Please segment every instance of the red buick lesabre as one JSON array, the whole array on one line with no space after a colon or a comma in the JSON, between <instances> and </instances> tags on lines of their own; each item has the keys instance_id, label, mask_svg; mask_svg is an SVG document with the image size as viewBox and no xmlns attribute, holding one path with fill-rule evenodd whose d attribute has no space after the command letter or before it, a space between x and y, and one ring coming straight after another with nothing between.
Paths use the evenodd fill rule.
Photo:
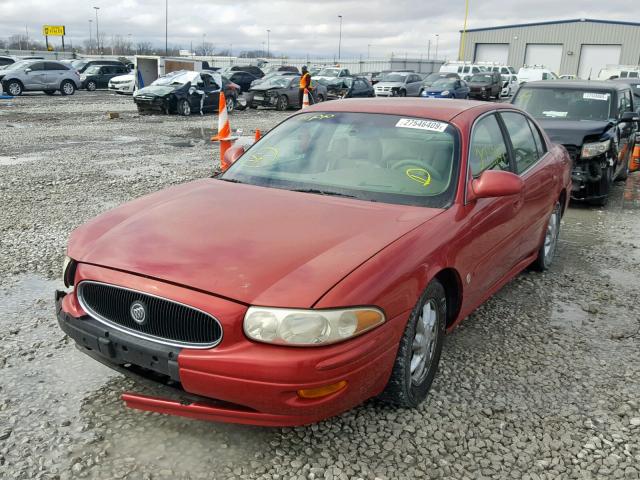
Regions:
<instances>
[{"instance_id":1,"label":"red buick lesabre","mask_svg":"<svg viewBox=\"0 0 640 480\"><path fill-rule=\"evenodd\" d=\"M402 99L340 101L317 105L293 115L244 152L240 146L227 150L224 161L232 166L220 176L177 186L136 200L100 216L72 232L64 272L65 284L74 290L56 292L58 323L84 353L118 370L163 387L161 398L125 392L123 398L129 407L209 420L265 425L305 425L345 411L376 395L399 406L415 407L424 400L436 374L445 334L525 267L549 268L570 190L570 159L562 147L552 144L533 119L513 106L480 102Z\"/></svg>"}]
</instances>

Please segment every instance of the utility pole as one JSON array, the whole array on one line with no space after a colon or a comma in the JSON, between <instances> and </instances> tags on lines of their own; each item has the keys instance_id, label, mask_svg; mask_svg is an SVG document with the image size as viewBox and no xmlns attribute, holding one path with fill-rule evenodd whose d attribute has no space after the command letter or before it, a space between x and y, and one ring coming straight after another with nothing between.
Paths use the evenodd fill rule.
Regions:
<instances>
[{"instance_id":1,"label":"utility pole","mask_svg":"<svg viewBox=\"0 0 640 480\"><path fill-rule=\"evenodd\" d=\"M468 16L469 8L469 0L465 0L465 15L464 19L463 30L461 39L459 55L459 59L460 61L464 60L465 52L465 45L467 25Z\"/></svg>"},{"instance_id":2,"label":"utility pole","mask_svg":"<svg viewBox=\"0 0 640 480\"><path fill-rule=\"evenodd\" d=\"M428 47L427 60L430 60L431 59L430 55L431 45L431 39L429 39L428 42Z\"/></svg>"},{"instance_id":3,"label":"utility pole","mask_svg":"<svg viewBox=\"0 0 640 480\"><path fill-rule=\"evenodd\" d=\"M338 63L340 63L341 55L341 45L342 27L343 15L338 15L339 20L340 24L339 29L339 36L338 55Z\"/></svg>"},{"instance_id":4,"label":"utility pole","mask_svg":"<svg viewBox=\"0 0 640 480\"><path fill-rule=\"evenodd\" d=\"M168 0L165 0L165 56L168 56Z\"/></svg>"},{"instance_id":5,"label":"utility pole","mask_svg":"<svg viewBox=\"0 0 640 480\"><path fill-rule=\"evenodd\" d=\"M435 60L439 59L438 58L438 54L439 40L439 34L436 34L436 45L435 56Z\"/></svg>"},{"instance_id":6,"label":"utility pole","mask_svg":"<svg viewBox=\"0 0 640 480\"><path fill-rule=\"evenodd\" d=\"M29 26L25 25L26 39L27 49L29 49L29 36L28 27Z\"/></svg>"},{"instance_id":7,"label":"utility pole","mask_svg":"<svg viewBox=\"0 0 640 480\"><path fill-rule=\"evenodd\" d=\"M203 33L202 36L202 55L205 56L207 55L205 48L205 41L206 33Z\"/></svg>"},{"instance_id":8,"label":"utility pole","mask_svg":"<svg viewBox=\"0 0 640 480\"><path fill-rule=\"evenodd\" d=\"M99 7L94 6L96 19L96 29L97 49L97 53L100 54L101 53L100 48L100 43L99 28L98 13Z\"/></svg>"},{"instance_id":9,"label":"utility pole","mask_svg":"<svg viewBox=\"0 0 640 480\"><path fill-rule=\"evenodd\" d=\"M270 29L268 29L266 30L267 34L267 58L270 58Z\"/></svg>"}]
</instances>

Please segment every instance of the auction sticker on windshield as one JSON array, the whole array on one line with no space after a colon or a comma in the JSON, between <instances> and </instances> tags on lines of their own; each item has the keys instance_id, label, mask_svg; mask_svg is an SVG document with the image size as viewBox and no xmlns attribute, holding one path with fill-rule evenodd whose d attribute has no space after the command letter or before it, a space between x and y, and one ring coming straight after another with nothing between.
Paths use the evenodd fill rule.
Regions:
<instances>
[{"instance_id":1,"label":"auction sticker on windshield","mask_svg":"<svg viewBox=\"0 0 640 480\"><path fill-rule=\"evenodd\" d=\"M608 101L609 99L609 93L601 93L585 92L583 95L583 99L591 100Z\"/></svg>"},{"instance_id":2,"label":"auction sticker on windshield","mask_svg":"<svg viewBox=\"0 0 640 480\"><path fill-rule=\"evenodd\" d=\"M397 122L396 127L401 128L406 128L419 129L436 132L443 133L446 129L449 124L441 122L436 121L426 120L410 119L402 118Z\"/></svg>"}]
</instances>

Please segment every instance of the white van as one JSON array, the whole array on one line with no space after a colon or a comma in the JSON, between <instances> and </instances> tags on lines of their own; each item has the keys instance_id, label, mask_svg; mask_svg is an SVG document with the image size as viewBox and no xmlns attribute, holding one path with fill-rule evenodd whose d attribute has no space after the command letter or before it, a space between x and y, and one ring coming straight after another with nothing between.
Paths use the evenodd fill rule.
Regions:
<instances>
[{"instance_id":1,"label":"white van","mask_svg":"<svg viewBox=\"0 0 640 480\"><path fill-rule=\"evenodd\" d=\"M558 79L558 76L553 72L543 66L535 65L533 66L525 66L519 69L517 76L519 84L522 84L526 82L544 80L551 80Z\"/></svg>"},{"instance_id":2,"label":"white van","mask_svg":"<svg viewBox=\"0 0 640 480\"><path fill-rule=\"evenodd\" d=\"M446 63L441 66L439 72L444 73L457 73L461 78L465 80L469 78L474 74L488 71L486 67L478 64L474 64L469 62L456 61L452 61Z\"/></svg>"},{"instance_id":3,"label":"white van","mask_svg":"<svg viewBox=\"0 0 640 480\"><path fill-rule=\"evenodd\" d=\"M601 80L607 80L613 77L622 78L640 78L640 66L609 65L607 65L605 69L603 69L599 72L598 79Z\"/></svg>"},{"instance_id":4,"label":"white van","mask_svg":"<svg viewBox=\"0 0 640 480\"><path fill-rule=\"evenodd\" d=\"M511 66L495 62L478 62L477 64L482 67L485 67L488 71L501 73L499 74L503 75L516 75L516 70Z\"/></svg>"}]
</instances>

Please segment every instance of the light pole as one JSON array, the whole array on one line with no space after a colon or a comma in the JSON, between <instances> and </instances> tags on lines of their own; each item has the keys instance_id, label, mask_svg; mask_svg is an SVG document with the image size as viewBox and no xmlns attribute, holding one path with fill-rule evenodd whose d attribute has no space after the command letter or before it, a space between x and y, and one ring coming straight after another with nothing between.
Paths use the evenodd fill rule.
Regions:
<instances>
[{"instance_id":1,"label":"light pole","mask_svg":"<svg viewBox=\"0 0 640 480\"><path fill-rule=\"evenodd\" d=\"M97 45L97 49L98 53L102 53L100 51L100 43L99 30L98 13L99 7L94 6L93 8L95 9L96 25L96 33Z\"/></svg>"},{"instance_id":2,"label":"light pole","mask_svg":"<svg viewBox=\"0 0 640 480\"><path fill-rule=\"evenodd\" d=\"M460 46L459 56L459 60L464 60L465 52L465 45L467 25L469 6L469 0L465 0L465 14L463 28L462 36Z\"/></svg>"},{"instance_id":3,"label":"light pole","mask_svg":"<svg viewBox=\"0 0 640 480\"><path fill-rule=\"evenodd\" d=\"M91 19L88 20L89 24L89 30L90 36L89 47L88 45L89 52L87 53L93 53L91 52L92 48L92 24L93 20Z\"/></svg>"},{"instance_id":4,"label":"light pole","mask_svg":"<svg viewBox=\"0 0 640 480\"><path fill-rule=\"evenodd\" d=\"M430 60L431 43L431 39L429 39L428 42L428 47L427 60Z\"/></svg>"},{"instance_id":5,"label":"light pole","mask_svg":"<svg viewBox=\"0 0 640 480\"><path fill-rule=\"evenodd\" d=\"M203 33L202 36L202 55L205 56L206 56L205 43L205 41L206 33Z\"/></svg>"},{"instance_id":6,"label":"light pole","mask_svg":"<svg viewBox=\"0 0 640 480\"><path fill-rule=\"evenodd\" d=\"M436 45L435 56L435 60L439 59L438 58L438 54L439 40L439 34L436 34Z\"/></svg>"},{"instance_id":7,"label":"light pole","mask_svg":"<svg viewBox=\"0 0 640 480\"><path fill-rule=\"evenodd\" d=\"M341 45L342 25L343 15L338 15L339 20L340 24L339 29L339 36L338 55L338 63L340 62L341 56Z\"/></svg>"},{"instance_id":8,"label":"light pole","mask_svg":"<svg viewBox=\"0 0 640 480\"><path fill-rule=\"evenodd\" d=\"M132 34L130 33L128 33L128 38L129 42L127 50L128 55L129 54L131 54L132 48Z\"/></svg>"},{"instance_id":9,"label":"light pole","mask_svg":"<svg viewBox=\"0 0 640 480\"><path fill-rule=\"evenodd\" d=\"M169 55L168 54L168 0L165 0L165 56Z\"/></svg>"},{"instance_id":10,"label":"light pole","mask_svg":"<svg viewBox=\"0 0 640 480\"><path fill-rule=\"evenodd\" d=\"M266 30L267 34L267 58L270 58L270 29L268 29Z\"/></svg>"}]
</instances>

